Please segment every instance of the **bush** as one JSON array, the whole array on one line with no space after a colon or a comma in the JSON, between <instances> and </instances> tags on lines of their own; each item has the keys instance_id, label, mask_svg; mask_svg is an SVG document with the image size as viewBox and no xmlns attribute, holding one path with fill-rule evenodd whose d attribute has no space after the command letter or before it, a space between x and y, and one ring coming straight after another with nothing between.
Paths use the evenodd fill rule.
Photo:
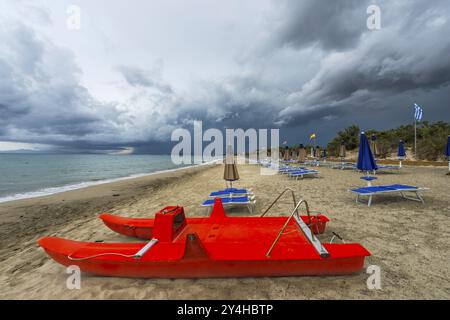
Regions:
<instances>
[{"instance_id":1,"label":"bush","mask_svg":"<svg viewBox=\"0 0 450 320\"><path fill-rule=\"evenodd\" d=\"M339 131L336 137L327 145L327 151L330 155L339 156L339 152L341 143L344 142L347 150L352 150L358 147L359 141L359 137L360 129L357 125L353 125L341 131Z\"/></svg>"},{"instance_id":2,"label":"bush","mask_svg":"<svg viewBox=\"0 0 450 320\"><path fill-rule=\"evenodd\" d=\"M447 138L450 133L450 124L440 121L430 125L429 122L425 121L418 124L417 131L417 158L423 160L429 160L434 161L445 158L444 153L447 141ZM369 130L365 133L370 140L371 135L375 133L379 145L380 153L379 157L385 157L397 151L399 140L403 140L406 147L414 148L414 125L403 125L397 128L384 131ZM337 133L337 136L328 144L327 149L330 154L338 156L341 142L344 140L347 150L352 150L358 148L360 130L358 126L353 125Z\"/></svg>"}]
</instances>

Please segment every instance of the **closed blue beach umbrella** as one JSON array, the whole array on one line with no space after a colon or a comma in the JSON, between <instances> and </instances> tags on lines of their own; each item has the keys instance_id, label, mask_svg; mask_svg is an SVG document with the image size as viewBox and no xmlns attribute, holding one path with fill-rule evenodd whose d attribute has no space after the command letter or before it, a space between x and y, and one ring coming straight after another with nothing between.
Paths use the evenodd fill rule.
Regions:
<instances>
[{"instance_id":1,"label":"closed blue beach umbrella","mask_svg":"<svg viewBox=\"0 0 450 320\"><path fill-rule=\"evenodd\" d=\"M450 157L450 134L448 137L446 152L446 155L449 159Z\"/></svg>"},{"instance_id":2,"label":"closed blue beach umbrella","mask_svg":"<svg viewBox=\"0 0 450 320\"><path fill-rule=\"evenodd\" d=\"M404 148L404 144L403 140L401 140L399 141L398 150L398 158L402 158L406 157L405 149Z\"/></svg>"},{"instance_id":3,"label":"closed blue beach umbrella","mask_svg":"<svg viewBox=\"0 0 450 320\"><path fill-rule=\"evenodd\" d=\"M399 160L399 166L401 169L402 165L402 161L406 156L405 150L404 148L404 144L403 140L400 140L399 143L398 147L398 151L397 155Z\"/></svg>"},{"instance_id":4,"label":"closed blue beach umbrella","mask_svg":"<svg viewBox=\"0 0 450 320\"><path fill-rule=\"evenodd\" d=\"M364 132L363 131L360 135L360 141L358 157L357 165L357 169L367 172L377 170L378 168L376 164L372 153L369 144L368 140Z\"/></svg>"}]
</instances>

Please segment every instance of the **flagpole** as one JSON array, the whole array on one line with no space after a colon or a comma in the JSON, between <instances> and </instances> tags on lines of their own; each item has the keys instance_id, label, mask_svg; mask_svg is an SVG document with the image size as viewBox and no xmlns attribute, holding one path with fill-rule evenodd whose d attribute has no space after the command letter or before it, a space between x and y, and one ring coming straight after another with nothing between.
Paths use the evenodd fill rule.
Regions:
<instances>
[{"instance_id":1,"label":"flagpole","mask_svg":"<svg viewBox=\"0 0 450 320\"><path fill-rule=\"evenodd\" d=\"M313 147L314 151L314 158L316 158L317 146L316 148L317 144L316 141L316 137L315 135L313 142L314 140L314 149Z\"/></svg>"},{"instance_id":2,"label":"flagpole","mask_svg":"<svg viewBox=\"0 0 450 320\"><path fill-rule=\"evenodd\" d=\"M414 152L416 160L417 160L417 121L415 117L414 122L414 134L415 138L414 147Z\"/></svg>"}]
</instances>

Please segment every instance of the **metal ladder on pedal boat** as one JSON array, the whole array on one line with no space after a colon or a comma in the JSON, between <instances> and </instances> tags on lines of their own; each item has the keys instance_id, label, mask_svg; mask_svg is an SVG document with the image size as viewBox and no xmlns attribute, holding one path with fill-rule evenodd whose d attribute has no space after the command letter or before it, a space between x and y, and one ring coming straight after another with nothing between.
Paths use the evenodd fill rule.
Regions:
<instances>
[{"instance_id":1,"label":"metal ladder on pedal boat","mask_svg":"<svg viewBox=\"0 0 450 320\"><path fill-rule=\"evenodd\" d=\"M271 253L281 237L283 233L290 221L294 218L296 222L300 229L308 240L313 246L316 251L322 258L326 258L330 256L327 250L323 246L319 239L316 237L307 224L301 219L298 209L303 204L305 205L307 216L308 214L309 225L312 225L312 222L309 207L307 201L303 199L298 202L296 200L294 191L290 188L285 188L271 204L261 215L260 217L264 217L267 213L278 201L286 192L290 191L292 195L294 206L294 208L272 244L265 256L269 258Z\"/></svg>"}]
</instances>

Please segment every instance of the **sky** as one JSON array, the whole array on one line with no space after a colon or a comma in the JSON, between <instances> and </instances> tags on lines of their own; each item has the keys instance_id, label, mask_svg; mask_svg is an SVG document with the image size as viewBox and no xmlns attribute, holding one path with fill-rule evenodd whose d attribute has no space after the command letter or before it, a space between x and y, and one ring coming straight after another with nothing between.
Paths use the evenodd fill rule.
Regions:
<instances>
[{"instance_id":1,"label":"sky","mask_svg":"<svg viewBox=\"0 0 450 320\"><path fill-rule=\"evenodd\" d=\"M341 0L337 1L319 0L151 0L1 0L0 5L0 151L26 150L47 152L166 153L171 151L170 135L177 128L192 129L193 121L202 121L204 128L280 129L281 140L291 144L307 143L309 133L316 132L318 144L325 144L347 125L358 124L362 130L375 129L382 130L413 122L413 103L423 106L425 121L450 121L450 7L447 0ZM367 26L367 7L373 4L380 7L381 29L371 31ZM79 28L73 28L74 4L80 11Z\"/></svg>"}]
</instances>

